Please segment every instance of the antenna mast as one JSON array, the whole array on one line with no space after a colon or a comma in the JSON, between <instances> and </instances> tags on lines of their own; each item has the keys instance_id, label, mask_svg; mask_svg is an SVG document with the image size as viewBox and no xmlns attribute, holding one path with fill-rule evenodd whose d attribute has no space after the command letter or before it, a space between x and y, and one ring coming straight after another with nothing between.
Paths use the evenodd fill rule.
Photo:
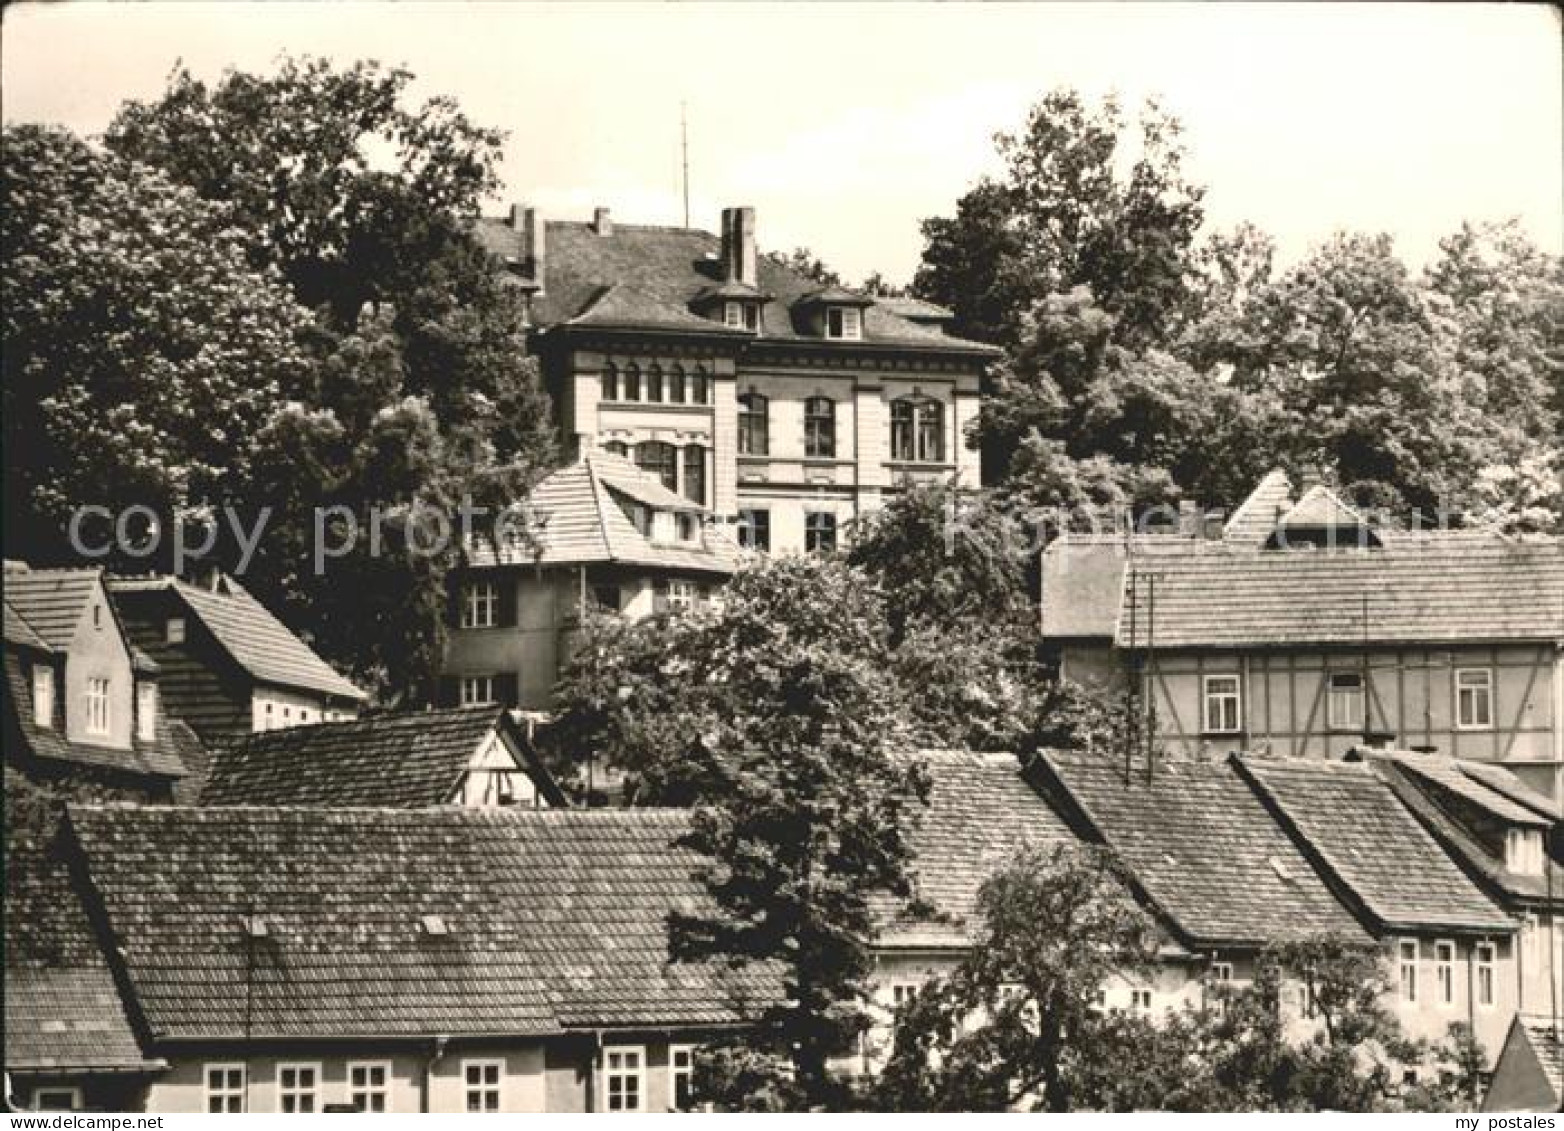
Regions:
<instances>
[{"instance_id":1,"label":"antenna mast","mask_svg":"<svg viewBox=\"0 0 1564 1131\"><path fill-rule=\"evenodd\" d=\"M687 104L681 100L681 145L682 187L684 222L684 229L690 229L689 180L688 142L687 133Z\"/></svg>"}]
</instances>

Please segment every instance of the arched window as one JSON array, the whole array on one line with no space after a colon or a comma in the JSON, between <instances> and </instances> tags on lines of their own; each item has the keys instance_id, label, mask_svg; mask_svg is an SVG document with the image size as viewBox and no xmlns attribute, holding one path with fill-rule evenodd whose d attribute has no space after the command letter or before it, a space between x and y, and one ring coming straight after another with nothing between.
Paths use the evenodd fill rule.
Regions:
<instances>
[{"instance_id":1,"label":"arched window","mask_svg":"<svg viewBox=\"0 0 1564 1131\"><path fill-rule=\"evenodd\" d=\"M943 404L924 396L909 396L893 401L891 407L891 460L907 462L944 462Z\"/></svg>"},{"instance_id":2,"label":"arched window","mask_svg":"<svg viewBox=\"0 0 1564 1131\"><path fill-rule=\"evenodd\" d=\"M835 430L834 401L826 397L820 396L808 398L805 403L805 454L807 458L820 458L827 459L835 457Z\"/></svg>"},{"instance_id":3,"label":"arched window","mask_svg":"<svg viewBox=\"0 0 1564 1131\"><path fill-rule=\"evenodd\" d=\"M702 445L692 444L684 447L682 456L684 477L683 494L688 498L702 505L706 505L706 449Z\"/></svg>"},{"instance_id":4,"label":"arched window","mask_svg":"<svg viewBox=\"0 0 1564 1131\"><path fill-rule=\"evenodd\" d=\"M691 375L691 402L697 404L707 404L709 399L708 384L708 377L703 367L697 366L695 370Z\"/></svg>"},{"instance_id":5,"label":"arched window","mask_svg":"<svg viewBox=\"0 0 1564 1131\"><path fill-rule=\"evenodd\" d=\"M614 363L608 361L605 365L601 375L601 399L605 401L615 401L619 399L619 375L617 367Z\"/></svg>"},{"instance_id":6,"label":"arched window","mask_svg":"<svg viewBox=\"0 0 1564 1131\"><path fill-rule=\"evenodd\" d=\"M668 398L671 403L684 404L686 397L686 375L682 366L676 363L670 371L668 378Z\"/></svg>"},{"instance_id":7,"label":"arched window","mask_svg":"<svg viewBox=\"0 0 1564 1131\"><path fill-rule=\"evenodd\" d=\"M612 454L622 457L627 457L629 453L628 445L624 442L620 441L610 441L603 444L604 450Z\"/></svg>"},{"instance_id":8,"label":"arched window","mask_svg":"<svg viewBox=\"0 0 1564 1131\"><path fill-rule=\"evenodd\" d=\"M641 375L639 367L632 361L626 368L623 375L623 399L627 401L639 401L641 397Z\"/></svg>"},{"instance_id":9,"label":"arched window","mask_svg":"<svg viewBox=\"0 0 1564 1131\"><path fill-rule=\"evenodd\" d=\"M646 385L647 401L660 404L663 400L664 387L663 382L663 373L659 365L654 362L650 367L647 376Z\"/></svg>"},{"instance_id":10,"label":"arched window","mask_svg":"<svg viewBox=\"0 0 1564 1131\"><path fill-rule=\"evenodd\" d=\"M768 399L763 395L751 392L740 396L738 400L738 454L743 455L767 455L769 450L768 417Z\"/></svg>"},{"instance_id":11,"label":"arched window","mask_svg":"<svg viewBox=\"0 0 1564 1131\"><path fill-rule=\"evenodd\" d=\"M657 441L647 441L635 445L635 463L641 468L658 476L669 490L677 490L677 460L676 449L670 444Z\"/></svg>"}]
</instances>

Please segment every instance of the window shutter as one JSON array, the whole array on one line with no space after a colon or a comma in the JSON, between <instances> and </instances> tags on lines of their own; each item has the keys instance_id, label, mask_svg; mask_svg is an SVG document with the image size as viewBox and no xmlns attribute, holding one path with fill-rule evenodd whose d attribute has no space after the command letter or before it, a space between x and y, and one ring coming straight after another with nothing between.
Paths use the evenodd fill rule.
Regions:
<instances>
[{"instance_id":1,"label":"window shutter","mask_svg":"<svg viewBox=\"0 0 1564 1131\"><path fill-rule=\"evenodd\" d=\"M513 671L494 674L493 684L495 698L503 707L512 708L519 706L519 674Z\"/></svg>"},{"instance_id":2,"label":"window shutter","mask_svg":"<svg viewBox=\"0 0 1564 1131\"><path fill-rule=\"evenodd\" d=\"M461 615L462 605L465 597L464 586L461 575L453 573L449 575L446 587L446 598L445 621L448 628L459 628L461 623Z\"/></svg>"},{"instance_id":3,"label":"window shutter","mask_svg":"<svg viewBox=\"0 0 1564 1131\"><path fill-rule=\"evenodd\" d=\"M443 675L438 679L437 694L437 705L443 707L453 707L460 704L460 688L458 676Z\"/></svg>"},{"instance_id":4,"label":"window shutter","mask_svg":"<svg viewBox=\"0 0 1564 1131\"><path fill-rule=\"evenodd\" d=\"M497 626L509 628L517 626L517 586L515 577L501 576L495 582L497 594Z\"/></svg>"}]
</instances>

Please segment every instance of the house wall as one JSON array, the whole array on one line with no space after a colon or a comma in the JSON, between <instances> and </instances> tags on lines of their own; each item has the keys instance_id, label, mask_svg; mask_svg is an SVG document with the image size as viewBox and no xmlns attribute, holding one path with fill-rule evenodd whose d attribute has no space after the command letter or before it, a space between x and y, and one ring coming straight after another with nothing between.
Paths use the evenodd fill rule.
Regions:
<instances>
[{"instance_id":1,"label":"house wall","mask_svg":"<svg viewBox=\"0 0 1564 1131\"><path fill-rule=\"evenodd\" d=\"M134 718L134 679L129 649L100 583L84 606L66 655L63 687L56 690L65 704L65 732L68 739L94 745L128 748L132 745ZM107 679L109 691L109 714L107 735L88 732L87 692L89 680Z\"/></svg>"},{"instance_id":2,"label":"house wall","mask_svg":"<svg viewBox=\"0 0 1564 1131\"><path fill-rule=\"evenodd\" d=\"M347 706L334 705L324 696L306 694L294 690L261 685L255 688L251 696L251 727L256 732L331 721L344 721L356 718L356 710Z\"/></svg>"},{"instance_id":3,"label":"house wall","mask_svg":"<svg viewBox=\"0 0 1564 1131\"><path fill-rule=\"evenodd\" d=\"M547 1111L564 1113L603 1112L604 1108L601 1049L619 1046L629 1046L643 1049L646 1060L645 1084L646 1112L665 1112L675 1110L673 1076L671 1070L671 1050L676 1046L696 1046L706 1034L677 1035L627 1032L601 1035L601 1045L594 1037L578 1036L551 1041L547 1051Z\"/></svg>"},{"instance_id":4,"label":"house wall","mask_svg":"<svg viewBox=\"0 0 1564 1131\"><path fill-rule=\"evenodd\" d=\"M144 1110L147 1081L144 1076L120 1074L13 1074L11 1080L12 1094L27 1110L37 1109L42 1092L75 1090L78 1102L77 1111L126 1112Z\"/></svg>"}]
</instances>

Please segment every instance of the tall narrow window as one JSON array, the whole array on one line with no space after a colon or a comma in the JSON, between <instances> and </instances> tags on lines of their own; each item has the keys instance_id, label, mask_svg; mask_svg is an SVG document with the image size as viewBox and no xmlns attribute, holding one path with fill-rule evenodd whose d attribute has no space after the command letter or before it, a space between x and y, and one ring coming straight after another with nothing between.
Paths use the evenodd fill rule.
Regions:
<instances>
[{"instance_id":1,"label":"tall narrow window","mask_svg":"<svg viewBox=\"0 0 1564 1131\"><path fill-rule=\"evenodd\" d=\"M807 552L830 553L836 549L837 541L837 523L835 514L827 512L811 512L806 515L805 538L805 548Z\"/></svg>"},{"instance_id":2,"label":"tall narrow window","mask_svg":"<svg viewBox=\"0 0 1564 1131\"><path fill-rule=\"evenodd\" d=\"M503 1064L497 1060L467 1060L462 1062L465 1096L465 1110L470 1113L498 1112L501 1107L501 1083Z\"/></svg>"},{"instance_id":3,"label":"tall narrow window","mask_svg":"<svg viewBox=\"0 0 1564 1131\"><path fill-rule=\"evenodd\" d=\"M862 325L861 311L853 307L828 307L826 313L826 336L833 339L856 340L862 337L861 329Z\"/></svg>"},{"instance_id":4,"label":"tall narrow window","mask_svg":"<svg viewBox=\"0 0 1564 1131\"><path fill-rule=\"evenodd\" d=\"M891 406L891 459L903 462L944 462L944 405L927 397L913 396L896 399Z\"/></svg>"},{"instance_id":5,"label":"tall narrow window","mask_svg":"<svg viewBox=\"0 0 1564 1131\"><path fill-rule=\"evenodd\" d=\"M186 638L186 623L184 617L172 617L167 620L165 628L165 638L167 643L175 644L184 642Z\"/></svg>"},{"instance_id":6,"label":"tall narrow window","mask_svg":"<svg viewBox=\"0 0 1564 1131\"><path fill-rule=\"evenodd\" d=\"M1209 675L1204 677L1204 731L1209 734L1236 734L1241 730L1241 702L1239 677L1235 675Z\"/></svg>"},{"instance_id":7,"label":"tall narrow window","mask_svg":"<svg viewBox=\"0 0 1564 1131\"><path fill-rule=\"evenodd\" d=\"M1418 999L1418 970L1419 962L1417 940L1401 940L1398 945L1399 965L1399 987L1401 999L1408 1003L1415 1003Z\"/></svg>"},{"instance_id":8,"label":"tall narrow window","mask_svg":"<svg viewBox=\"0 0 1564 1131\"><path fill-rule=\"evenodd\" d=\"M1475 993L1477 1005L1481 1007L1492 1007L1495 1003L1495 976L1496 946L1490 943L1478 943L1475 948Z\"/></svg>"},{"instance_id":9,"label":"tall narrow window","mask_svg":"<svg viewBox=\"0 0 1564 1131\"><path fill-rule=\"evenodd\" d=\"M684 481L683 492L686 497L702 505L706 504L706 448L700 445L693 444L684 447L682 456Z\"/></svg>"},{"instance_id":10,"label":"tall narrow window","mask_svg":"<svg viewBox=\"0 0 1564 1131\"><path fill-rule=\"evenodd\" d=\"M87 712L86 729L89 734L104 736L109 734L110 724L109 679L93 677L87 680L86 702Z\"/></svg>"},{"instance_id":11,"label":"tall narrow window","mask_svg":"<svg viewBox=\"0 0 1564 1131\"><path fill-rule=\"evenodd\" d=\"M653 363L650 367L646 376L646 399L653 403L661 403L664 398L663 372L658 364Z\"/></svg>"},{"instance_id":12,"label":"tall narrow window","mask_svg":"<svg viewBox=\"0 0 1564 1131\"><path fill-rule=\"evenodd\" d=\"M1364 728L1364 684L1362 675L1354 672L1337 672L1329 674L1328 709L1328 724L1332 729L1360 731Z\"/></svg>"},{"instance_id":13,"label":"tall narrow window","mask_svg":"<svg viewBox=\"0 0 1564 1131\"><path fill-rule=\"evenodd\" d=\"M278 1102L280 1113L314 1113L318 1108L318 1095L320 1066L312 1064L280 1064L277 1068Z\"/></svg>"},{"instance_id":14,"label":"tall narrow window","mask_svg":"<svg viewBox=\"0 0 1564 1131\"><path fill-rule=\"evenodd\" d=\"M694 1059L694 1047L676 1045L669 1048L672 1099L674 1110L687 1111L692 1107Z\"/></svg>"},{"instance_id":15,"label":"tall narrow window","mask_svg":"<svg viewBox=\"0 0 1564 1131\"><path fill-rule=\"evenodd\" d=\"M626 368L623 374L622 388L623 400L628 401L639 401L641 397L641 374L638 366L632 362Z\"/></svg>"},{"instance_id":16,"label":"tall narrow window","mask_svg":"<svg viewBox=\"0 0 1564 1131\"><path fill-rule=\"evenodd\" d=\"M678 404L684 404L686 399L686 375L682 365L675 363L668 374L668 398L671 403Z\"/></svg>"},{"instance_id":17,"label":"tall narrow window","mask_svg":"<svg viewBox=\"0 0 1564 1131\"><path fill-rule=\"evenodd\" d=\"M769 450L768 399L763 395L751 392L738 397L738 451L740 455L767 455Z\"/></svg>"},{"instance_id":18,"label":"tall narrow window","mask_svg":"<svg viewBox=\"0 0 1564 1131\"><path fill-rule=\"evenodd\" d=\"M635 463L643 469L658 476L665 487L672 491L677 491L677 452L673 445L659 441L646 441L635 445Z\"/></svg>"},{"instance_id":19,"label":"tall narrow window","mask_svg":"<svg viewBox=\"0 0 1564 1131\"><path fill-rule=\"evenodd\" d=\"M53 728L55 704L55 671L48 663L36 663L32 669L33 715L35 725L41 728Z\"/></svg>"},{"instance_id":20,"label":"tall narrow window","mask_svg":"<svg viewBox=\"0 0 1564 1131\"><path fill-rule=\"evenodd\" d=\"M746 509L740 511L737 529L738 542L741 548L765 552L770 550L770 534L769 511L762 509Z\"/></svg>"},{"instance_id":21,"label":"tall narrow window","mask_svg":"<svg viewBox=\"0 0 1564 1131\"><path fill-rule=\"evenodd\" d=\"M246 1109L246 1067L242 1064L206 1064L203 1072L206 1107L207 1113L243 1113Z\"/></svg>"},{"instance_id":22,"label":"tall narrow window","mask_svg":"<svg viewBox=\"0 0 1564 1131\"><path fill-rule=\"evenodd\" d=\"M1456 673L1458 724L1459 729L1485 730L1493 727L1493 671L1488 668L1458 669Z\"/></svg>"},{"instance_id":23,"label":"tall narrow window","mask_svg":"<svg viewBox=\"0 0 1564 1131\"><path fill-rule=\"evenodd\" d=\"M604 1109L609 1112L640 1112L645 1110L645 1053L643 1048L607 1046L603 1051Z\"/></svg>"},{"instance_id":24,"label":"tall narrow window","mask_svg":"<svg viewBox=\"0 0 1564 1131\"><path fill-rule=\"evenodd\" d=\"M459 705L466 706L491 704L497 702L495 694L493 675L461 676L459 688Z\"/></svg>"},{"instance_id":25,"label":"tall narrow window","mask_svg":"<svg viewBox=\"0 0 1564 1131\"><path fill-rule=\"evenodd\" d=\"M1455 1002L1454 972L1455 947L1453 942L1441 941L1435 944L1435 968L1438 1003L1442 1006L1450 1006Z\"/></svg>"},{"instance_id":26,"label":"tall narrow window","mask_svg":"<svg viewBox=\"0 0 1564 1131\"><path fill-rule=\"evenodd\" d=\"M805 401L805 453L807 458L835 458L835 403L828 397L811 397Z\"/></svg>"},{"instance_id":27,"label":"tall narrow window","mask_svg":"<svg viewBox=\"0 0 1564 1131\"><path fill-rule=\"evenodd\" d=\"M156 725L158 690L156 683L142 681L137 684L137 707L136 712L137 736L140 740L150 742L156 740Z\"/></svg>"},{"instance_id":28,"label":"tall narrow window","mask_svg":"<svg viewBox=\"0 0 1564 1131\"><path fill-rule=\"evenodd\" d=\"M496 583L488 581L470 583L463 585L460 626L465 629L494 627L497 622L498 594Z\"/></svg>"},{"instance_id":29,"label":"tall narrow window","mask_svg":"<svg viewBox=\"0 0 1564 1131\"><path fill-rule=\"evenodd\" d=\"M612 363L606 363L601 374L601 382L600 399L606 401L617 401L619 397L619 376L617 367Z\"/></svg>"},{"instance_id":30,"label":"tall narrow window","mask_svg":"<svg viewBox=\"0 0 1564 1131\"><path fill-rule=\"evenodd\" d=\"M1532 828L1511 828L1506 831L1506 869L1516 874L1540 876L1544 871L1543 835L1541 830Z\"/></svg>"},{"instance_id":31,"label":"tall narrow window","mask_svg":"<svg viewBox=\"0 0 1564 1131\"><path fill-rule=\"evenodd\" d=\"M709 383L708 376L703 368L698 367L690 376L690 401L695 404L707 404L709 399Z\"/></svg>"}]
</instances>

